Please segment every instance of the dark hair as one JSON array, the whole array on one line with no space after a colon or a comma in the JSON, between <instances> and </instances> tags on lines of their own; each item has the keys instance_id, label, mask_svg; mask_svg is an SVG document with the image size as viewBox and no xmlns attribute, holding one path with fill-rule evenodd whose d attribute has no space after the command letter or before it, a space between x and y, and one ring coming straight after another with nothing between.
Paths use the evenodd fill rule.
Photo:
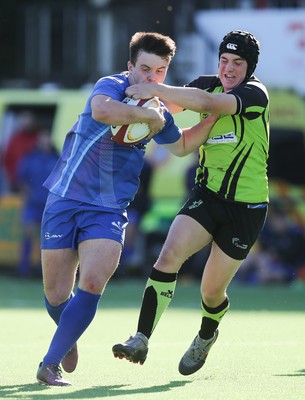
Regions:
<instances>
[{"instance_id":1,"label":"dark hair","mask_svg":"<svg viewBox=\"0 0 305 400\"><path fill-rule=\"evenodd\" d=\"M236 54L243 58L247 61L248 66L247 71L246 78L249 78L253 73L256 67L258 61L259 51L259 43L255 37L250 33L245 31L235 30L230 32L225 36L220 44L219 49L219 59L222 53L231 53Z\"/></svg>"},{"instance_id":2,"label":"dark hair","mask_svg":"<svg viewBox=\"0 0 305 400\"><path fill-rule=\"evenodd\" d=\"M176 49L176 45L174 41L168 36L159 33L151 32L136 32L132 37L129 46L129 59L134 66L141 51L154 54L162 58L171 60L175 53Z\"/></svg>"}]
</instances>

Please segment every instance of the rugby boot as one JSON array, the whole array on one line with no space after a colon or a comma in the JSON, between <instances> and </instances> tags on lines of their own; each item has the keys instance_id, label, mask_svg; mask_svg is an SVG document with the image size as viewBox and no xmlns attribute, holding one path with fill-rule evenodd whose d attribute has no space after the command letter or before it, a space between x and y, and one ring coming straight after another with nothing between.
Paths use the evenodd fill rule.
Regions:
<instances>
[{"instance_id":1,"label":"rugby boot","mask_svg":"<svg viewBox=\"0 0 305 400\"><path fill-rule=\"evenodd\" d=\"M65 380L62 376L62 372L60 367L61 366L52 364L43 366L41 362L40 364L37 373L37 379L38 383L42 385L57 386L71 386L71 383Z\"/></svg>"},{"instance_id":2,"label":"rugby boot","mask_svg":"<svg viewBox=\"0 0 305 400\"><path fill-rule=\"evenodd\" d=\"M194 373L200 369L204 364L211 348L217 339L218 335L218 330L216 330L214 335L211 339L205 340L200 338L199 335L196 336L188 350L186 351L181 360L178 367L179 371L182 375L189 375Z\"/></svg>"},{"instance_id":3,"label":"rugby boot","mask_svg":"<svg viewBox=\"0 0 305 400\"><path fill-rule=\"evenodd\" d=\"M143 333L137 332L135 336L132 336L127 340L123 343L114 345L112 351L115 357L121 359L125 358L131 362L136 363L140 363L142 366L146 359L148 351L148 339Z\"/></svg>"}]
</instances>

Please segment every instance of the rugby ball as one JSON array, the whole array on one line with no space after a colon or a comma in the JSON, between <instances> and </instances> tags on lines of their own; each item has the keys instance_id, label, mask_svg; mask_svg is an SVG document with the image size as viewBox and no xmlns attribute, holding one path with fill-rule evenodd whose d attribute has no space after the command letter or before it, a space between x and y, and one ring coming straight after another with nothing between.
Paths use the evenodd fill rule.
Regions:
<instances>
[{"instance_id":1,"label":"rugby ball","mask_svg":"<svg viewBox=\"0 0 305 400\"><path fill-rule=\"evenodd\" d=\"M111 126L111 132L113 140L120 145L129 146L138 144L148 136L150 132L149 125L146 123L136 123L132 124L126 125ZM156 108L160 107L160 103L158 97L154 97L149 99L141 99L135 100L130 98L126 98L122 101L130 105L142 107L151 107Z\"/></svg>"}]
</instances>

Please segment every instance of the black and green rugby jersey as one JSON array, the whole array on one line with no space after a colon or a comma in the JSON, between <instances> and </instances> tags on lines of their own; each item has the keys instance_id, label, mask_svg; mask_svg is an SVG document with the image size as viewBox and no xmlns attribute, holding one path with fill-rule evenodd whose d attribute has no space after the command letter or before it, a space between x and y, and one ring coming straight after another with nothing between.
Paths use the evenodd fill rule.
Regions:
<instances>
[{"instance_id":1,"label":"black and green rugby jersey","mask_svg":"<svg viewBox=\"0 0 305 400\"><path fill-rule=\"evenodd\" d=\"M196 183L207 188L226 200L247 203L257 203L268 202L267 160L269 148L269 97L265 86L254 76L228 93L235 95L238 103L236 115L227 115L221 116L212 129L208 139L200 148L200 160L196 175ZM211 93L220 93L224 91L218 76L202 76L185 86L201 88ZM201 115L202 119L206 115Z\"/></svg>"}]
</instances>

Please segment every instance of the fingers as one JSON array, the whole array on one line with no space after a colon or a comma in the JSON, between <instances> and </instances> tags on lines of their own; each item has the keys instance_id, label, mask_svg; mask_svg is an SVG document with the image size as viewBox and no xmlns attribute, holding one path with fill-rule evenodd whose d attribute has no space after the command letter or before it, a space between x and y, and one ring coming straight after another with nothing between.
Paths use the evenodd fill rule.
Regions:
<instances>
[{"instance_id":1,"label":"fingers","mask_svg":"<svg viewBox=\"0 0 305 400\"><path fill-rule=\"evenodd\" d=\"M216 122L219 118L220 116L215 114L211 114L209 115L204 119L208 122L212 122L212 123Z\"/></svg>"},{"instance_id":2,"label":"fingers","mask_svg":"<svg viewBox=\"0 0 305 400\"><path fill-rule=\"evenodd\" d=\"M145 85L143 84L138 84L132 85L127 88L125 92L128 97L133 99L136 100L144 98L148 98L152 97L149 92L147 86L146 87L147 83Z\"/></svg>"},{"instance_id":3,"label":"fingers","mask_svg":"<svg viewBox=\"0 0 305 400\"><path fill-rule=\"evenodd\" d=\"M154 137L153 136L161 131L164 127L166 122L165 118L163 118L158 121L155 121L155 123L151 123L150 126L150 132L148 138Z\"/></svg>"},{"instance_id":4,"label":"fingers","mask_svg":"<svg viewBox=\"0 0 305 400\"><path fill-rule=\"evenodd\" d=\"M136 100L140 98L136 95L135 88L129 87L125 90L127 91L125 92L128 97L134 100Z\"/></svg>"}]
</instances>

